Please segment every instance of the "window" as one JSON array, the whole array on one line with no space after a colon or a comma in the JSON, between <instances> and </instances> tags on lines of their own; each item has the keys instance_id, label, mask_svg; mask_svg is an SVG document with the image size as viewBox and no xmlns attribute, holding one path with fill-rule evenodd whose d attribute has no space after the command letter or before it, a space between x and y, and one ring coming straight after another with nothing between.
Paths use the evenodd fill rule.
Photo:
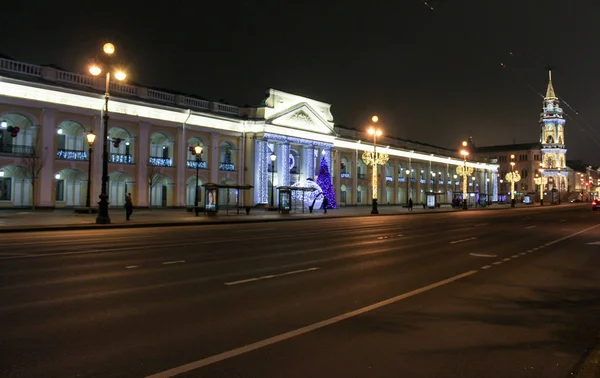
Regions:
<instances>
[{"instance_id":1,"label":"window","mask_svg":"<svg viewBox=\"0 0 600 378\"><path fill-rule=\"evenodd\" d=\"M358 204L362 203L362 193L361 191L357 191L357 203L360 203Z\"/></svg>"},{"instance_id":2,"label":"window","mask_svg":"<svg viewBox=\"0 0 600 378\"><path fill-rule=\"evenodd\" d=\"M164 159L168 159L169 157L169 150L167 146L163 146L162 151L162 158Z\"/></svg>"},{"instance_id":3,"label":"window","mask_svg":"<svg viewBox=\"0 0 600 378\"><path fill-rule=\"evenodd\" d=\"M58 149L66 149L66 136L64 135L58 135Z\"/></svg>"},{"instance_id":4,"label":"window","mask_svg":"<svg viewBox=\"0 0 600 378\"><path fill-rule=\"evenodd\" d=\"M9 201L11 200L11 196L12 180L10 177L1 177L0 180L0 201Z\"/></svg>"},{"instance_id":5,"label":"window","mask_svg":"<svg viewBox=\"0 0 600 378\"><path fill-rule=\"evenodd\" d=\"M55 200L58 202L64 202L64 191L65 189L64 180L57 180L56 185L56 196Z\"/></svg>"},{"instance_id":6,"label":"window","mask_svg":"<svg viewBox=\"0 0 600 378\"><path fill-rule=\"evenodd\" d=\"M346 204L346 191L341 191L341 203Z\"/></svg>"}]
</instances>

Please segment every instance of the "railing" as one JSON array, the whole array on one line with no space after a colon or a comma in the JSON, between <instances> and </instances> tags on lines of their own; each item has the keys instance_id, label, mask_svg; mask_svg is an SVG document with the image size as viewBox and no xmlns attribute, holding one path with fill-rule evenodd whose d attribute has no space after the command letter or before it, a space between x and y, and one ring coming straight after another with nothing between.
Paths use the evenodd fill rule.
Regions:
<instances>
[{"instance_id":1,"label":"railing","mask_svg":"<svg viewBox=\"0 0 600 378\"><path fill-rule=\"evenodd\" d=\"M186 105L192 107L209 110L210 108L210 102L205 100L197 99L189 97L185 97L182 102L182 105Z\"/></svg>"},{"instance_id":2,"label":"railing","mask_svg":"<svg viewBox=\"0 0 600 378\"><path fill-rule=\"evenodd\" d=\"M393 176L386 176L386 182L393 182Z\"/></svg>"},{"instance_id":3,"label":"railing","mask_svg":"<svg viewBox=\"0 0 600 378\"><path fill-rule=\"evenodd\" d=\"M130 154L125 154L111 153L109 162L111 163L126 164L133 164L133 156Z\"/></svg>"},{"instance_id":4,"label":"railing","mask_svg":"<svg viewBox=\"0 0 600 378\"><path fill-rule=\"evenodd\" d=\"M207 163L206 161L202 161L198 162L195 160L188 160L187 163L187 167L195 169L198 166L199 169L207 169Z\"/></svg>"},{"instance_id":5,"label":"railing","mask_svg":"<svg viewBox=\"0 0 600 378\"><path fill-rule=\"evenodd\" d=\"M41 66L39 66L22 62L6 59L0 59L0 69L6 71L36 76L41 76Z\"/></svg>"},{"instance_id":6,"label":"railing","mask_svg":"<svg viewBox=\"0 0 600 378\"><path fill-rule=\"evenodd\" d=\"M235 106L217 103L217 111L224 112L222 113L227 113L237 115L238 113L238 108Z\"/></svg>"},{"instance_id":7,"label":"railing","mask_svg":"<svg viewBox=\"0 0 600 378\"><path fill-rule=\"evenodd\" d=\"M151 89L148 89L148 97L154 99L167 102L171 102L171 103L175 102L175 96L176 95L165 92Z\"/></svg>"},{"instance_id":8,"label":"railing","mask_svg":"<svg viewBox=\"0 0 600 378\"><path fill-rule=\"evenodd\" d=\"M344 172L343 171L340 175L341 178L345 178L347 179L351 178L351 177L350 173Z\"/></svg>"},{"instance_id":9,"label":"railing","mask_svg":"<svg viewBox=\"0 0 600 378\"><path fill-rule=\"evenodd\" d=\"M0 154L12 155L25 156L30 155L32 154L34 150L33 146L18 145L8 144L3 144L1 145L0 146Z\"/></svg>"},{"instance_id":10,"label":"railing","mask_svg":"<svg viewBox=\"0 0 600 378\"><path fill-rule=\"evenodd\" d=\"M151 157L150 157L149 160L149 164L153 166L164 167L172 167L173 163L172 158Z\"/></svg>"},{"instance_id":11,"label":"railing","mask_svg":"<svg viewBox=\"0 0 600 378\"><path fill-rule=\"evenodd\" d=\"M219 165L219 170L224 171L235 171L235 165L231 163L227 163L221 162Z\"/></svg>"},{"instance_id":12,"label":"railing","mask_svg":"<svg viewBox=\"0 0 600 378\"><path fill-rule=\"evenodd\" d=\"M93 79L92 77L64 71L57 71L57 81L71 83L88 86L93 86Z\"/></svg>"},{"instance_id":13,"label":"railing","mask_svg":"<svg viewBox=\"0 0 600 378\"><path fill-rule=\"evenodd\" d=\"M123 83L113 81L109 83L111 92L117 92L143 98L149 98L173 104L206 110L211 110L232 115L239 115L239 109L237 106L224 104L198 99L191 97L183 97L180 99L174 94L153 89L149 89L142 91L142 87L135 86ZM55 81L88 87L94 87L95 83L93 77L55 69L50 67L46 67L49 71L53 69L56 73L55 79L51 74L43 74L43 67L40 66L8 59L0 58L0 71L7 71L26 75L39 77L44 76L44 78L50 81Z\"/></svg>"},{"instance_id":14,"label":"railing","mask_svg":"<svg viewBox=\"0 0 600 378\"><path fill-rule=\"evenodd\" d=\"M58 149L57 152L57 159L66 160L76 160L83 161L87 160L88 155L86 151L71 150L63 149Z\"/></svg>"},{"instance_id":15,"label":"railing","mask_svg":"<svg viewBox=\"0 0 600 378\"><path fill-rule=\"evenodd\" d=\"M398 177L398 182L400 182L404 183L406 180L406 178L404 177Z\"/></svg>"}]
</instances>

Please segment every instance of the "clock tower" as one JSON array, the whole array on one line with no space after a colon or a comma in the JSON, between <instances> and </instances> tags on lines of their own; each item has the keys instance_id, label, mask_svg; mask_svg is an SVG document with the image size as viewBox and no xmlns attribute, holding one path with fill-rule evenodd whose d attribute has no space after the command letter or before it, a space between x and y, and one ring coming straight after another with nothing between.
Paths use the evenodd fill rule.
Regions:
<instances>
[{"instance_id":1,"label":"clock tower","mask_svg":"<svg viewBox=\"0 0 600 378\"><path fill-rule=\"evenodd\" d=\"M549 70L549 80L545 97L543 103L543 108L540 117L540 131L541 157L540 172L547 180L547 184L552 203L561 203L561 193L567 191L566 151L564 138L565 136L564 130L565 120L563 117L563 111L560 107L559 100L555 93L552 82L552 75Z\"/></svg>"}]
</instances>

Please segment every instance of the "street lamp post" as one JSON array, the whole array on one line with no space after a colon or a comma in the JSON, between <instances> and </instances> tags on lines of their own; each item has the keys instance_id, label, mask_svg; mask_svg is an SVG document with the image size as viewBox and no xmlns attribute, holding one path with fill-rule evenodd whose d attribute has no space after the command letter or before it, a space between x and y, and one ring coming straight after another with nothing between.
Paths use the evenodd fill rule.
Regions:
<instances>
[{"instance_id":1,"label":"street lamp post","mask_svg":"<svg viewBox=\"0 0 600 378\"><path fill-rule=\"evenodd\" d=\"M199 173L199 168L201 160L202 146L199 144L193 148L193 154L195 155L196 159L196 179L195 194L195 198L194 211L196 216L198 216L199 211L198 210L198 195Z\"/></svg>"},{"instance_id":2,"label":"street lamp post","mask_svg":"<svg viewBox=\"0 0 600 378\"><path fill-rule=\"evenodd\" d=\"M486 198L487 206L490 206L491 201L490 200L490 196L489 185L490 181L489 177L487 178L486 179Z\"/></svg>"},{"instance_id":3,"label":"street lamp post","mask_svg":"<svg viewBox=\"0 0 600 378\"><path fill-rule=\"evenodd\" d=\"M277 157L275 153L274 152L270 155L271 163L272 178L271 183L271 191L270 206L273 207L274 207L274 178L275 166L275 162Z\"/></svg>"},{"instance_id":4,"label":"street lamp post","mask_svg":"<svg viewBox=\"0 0 600 378\"><path fill-rule=\"evenodd\" d=\"M473 172L473 167L467 167L466 162L466 157L470 154L466 148L467 144L466 140L462 142L463 149L460 150L460 153L463 157L463 166L457 166L456 170L457 174L462 176L463 180L463 205L462 210L468 210L467 198L468 192L468 178Z\"/></svg>"},{"instance_id":5,"label":"street lamp post","mask_svg":"<svg viewBox=\"0 0 600 378\"><path fill-rule=\"evenodd\" d=\"M88 210L90 209L90 199L91 177L91 168L92 158L93 144L95 140L96 136L96 135L90 132L86 136L89 145L88 154L88 182L86 194L86 205L85 205Z\"/></svg>"},{"instance_id":6,"label":"street lamp post","mask_svg":"<svg viewBox=\"0 0 600 378\"><path fill-rule=\"evenodd\" d=\"M410 176L409 176L411 171L408 169L406 169L405 172L407 177L406 178L406 184L407 184L406 192L407 206L409 202L409 186Z\"/></svg>"},{"instance_id":7,"label":"street lamp post","mask_svg":"<svg viewBox=\"0 0 600 378\"><path fill-rule=\"evenodd\" d=\"M382 165L386 163L389 159L389 155L384 153L377 153L376 147L377 137L382 135L382 131L371 126L368 130L368 134L373 135L373 152L368 151L364 151L362 157L363 162L368 165L372 165L372 207L371 214L378 214L377 202L378 182L378 165ZM373 116L371 120L374 124L378 122L378 116Z\"/></svg>"},{"instance_id":8,"label":"street lamp post","mask_svg":"<svg viewBox=\"0 0 600 378\"><path fill-rule=\"evenodd\" d=\"M103 123L104 127L103 134L103 148L102 181L101 191L98 211L98 215L96 219L96 224L110 224L110 218L108 212L108 196L107 192L108 174L108 164L109 156L107 140L108 142L108 126L109 114L108 110L110 78L111 77L110 68L106 71L105 94L105 102L103 116ZM107 57L112 57L115 52L115 46L111 43L104 43L103 50ZM96 77L102 73L102 68L97 64L93 64L89 69L89 72ZM115 70L114 76L117 80L121 81L126 78L126 73L121 70Z\"/></svg>"},{"instance_id":9,"label":"street lamp post","mask_svg":"<svg viewBox=\"0 0 600 378\"><path fill-rule=\"evenodd\" d=\"M511 163L510 161L511 168L511 172L507 173L506 177L504 178L511 183L511 208L515 208L515 202L516 202L514 194L515 190L515 184L520 181L521 177L519 173L514 171L514 167L516 163L514 162L515 156L516 155L511 154L510 159L511 157Z\"/></svg>"}]
</instances>

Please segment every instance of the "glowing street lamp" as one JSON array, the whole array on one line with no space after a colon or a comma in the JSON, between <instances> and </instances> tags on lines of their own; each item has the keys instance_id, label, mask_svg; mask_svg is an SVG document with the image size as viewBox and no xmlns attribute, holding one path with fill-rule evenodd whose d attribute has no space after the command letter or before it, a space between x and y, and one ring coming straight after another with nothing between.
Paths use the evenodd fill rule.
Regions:
<instances>
[{"instance_id":1,"label":"glowing street lamp","mask_svg":"<svg viewBox=\"0 0 600 378\"><path fill-rule=\"evenodd\" d=\"M406 192L407 206L409 202L409 187L410 175L411 171L408 169L405 170L406 178L406 183L407 185Z\"/></svg>"},{"instance_id":2,"label":"glowing street lamp","mask_svg":"<svg viewBox=\"0 0 600 378\"><path fill-rule=\"evenodd\" d=\"M124 80L127 76L124 71L113 67L107 67L106 71L105 92L105 103L103 115L104 128L103 133L103 149L102 180L102 184L98 211L98 215L96 219L97 224L110 224L110 218L108 212L108 196L107 192L108 174L108 165L109 155L107 142L108 140L108 122L109 118L108 105L110 96L109 91L111 71L110 68L114 70L114 77L118 80ZM115 46L111 43L104 43L103 50L107 57L112 57L115 52ZM94 64L89 67L89 71L92 75L97 76L101 74L103 70L101 66L97 64Z\"/></svg>"},{"instance_id":3,"label":"glowing street lamp","mask_svg":"<svg viewBox=\"0 0 600 378\"><path fill-rule=\"evenodd\" d=\"M511 207L513 208L515 207L515 203L516 201L514 197L515 188L515 184L520 181L521 177L519 173L514 171L514 167L516 163L514 162L515 156L514 154L511 154L510 159L511 157L511 163L510 161L511 168L511 172L507 173L505 177L507 181L511 182Z\"/></svg>"},{"instance_id":4,"label":"glowing street lamp","mask_svg":"<svg viewBox=\"0 0 600 378\"><path fill-rule=\"evenodd\" d=\"M201 155L203 150L202 146L199 144L193 148L193 150L192 154L195 155L196 159L196 179L195 196L195 200L194 211L196 216L198 216L199 211L198 210L198 196L199 174L199 170L201 159Z\"/></svg>"},{"instance_id":5,"label":"glowing street lamp","mask_svg":"<svg viewBox=\"0 0 600 378\"><path fill-rule=\"evenodd\" d=\"M362 157L363 162L368 165L372 165L373 170L372 173L372 207L371 214L378 214L377 202L378 182L377 173L378 169L378 165L384 165L389 159L389 155L384 153L377 153L376 146L377 137L382 135L382 131L372 126L370 126L368 130L368 134L373 135L373 152L369 151L364 151ZM378 123L378 117L374 115L371 119L373 123Z\"/></svg>"},{"instance_id":6,"label":"glowing street lamp","mask_svg":"<svg viewBox=\"0 0 600 378\"><path fill-rule=\"evenodd\" d=\"M95 140L96 136L96 135L91 132L86 135L86 138L89 146L88 153L88 182L86 194L86 205L85 205L88 210L90 209L90 199L91 177L91 168L92 158L93 144Z\"/></svg>"},{"instance_id":7,"label":"glowing street lamp","mask_svg":"<svg viewBox=\"0 0 600 378\"><path fill-rule=\"evenodd\" d=\"M468 178L473 172L473 167L467 167L466 163L466 159L469 154L468 150L466 148L467 144L466 140L462 142L463 149L460 150L460 153L463 157L464 161L462 166L457 166L456 171L458 175L462 176L463 180L463 210L468 210L467 202Z\"/></svg>"}]
</instances>

